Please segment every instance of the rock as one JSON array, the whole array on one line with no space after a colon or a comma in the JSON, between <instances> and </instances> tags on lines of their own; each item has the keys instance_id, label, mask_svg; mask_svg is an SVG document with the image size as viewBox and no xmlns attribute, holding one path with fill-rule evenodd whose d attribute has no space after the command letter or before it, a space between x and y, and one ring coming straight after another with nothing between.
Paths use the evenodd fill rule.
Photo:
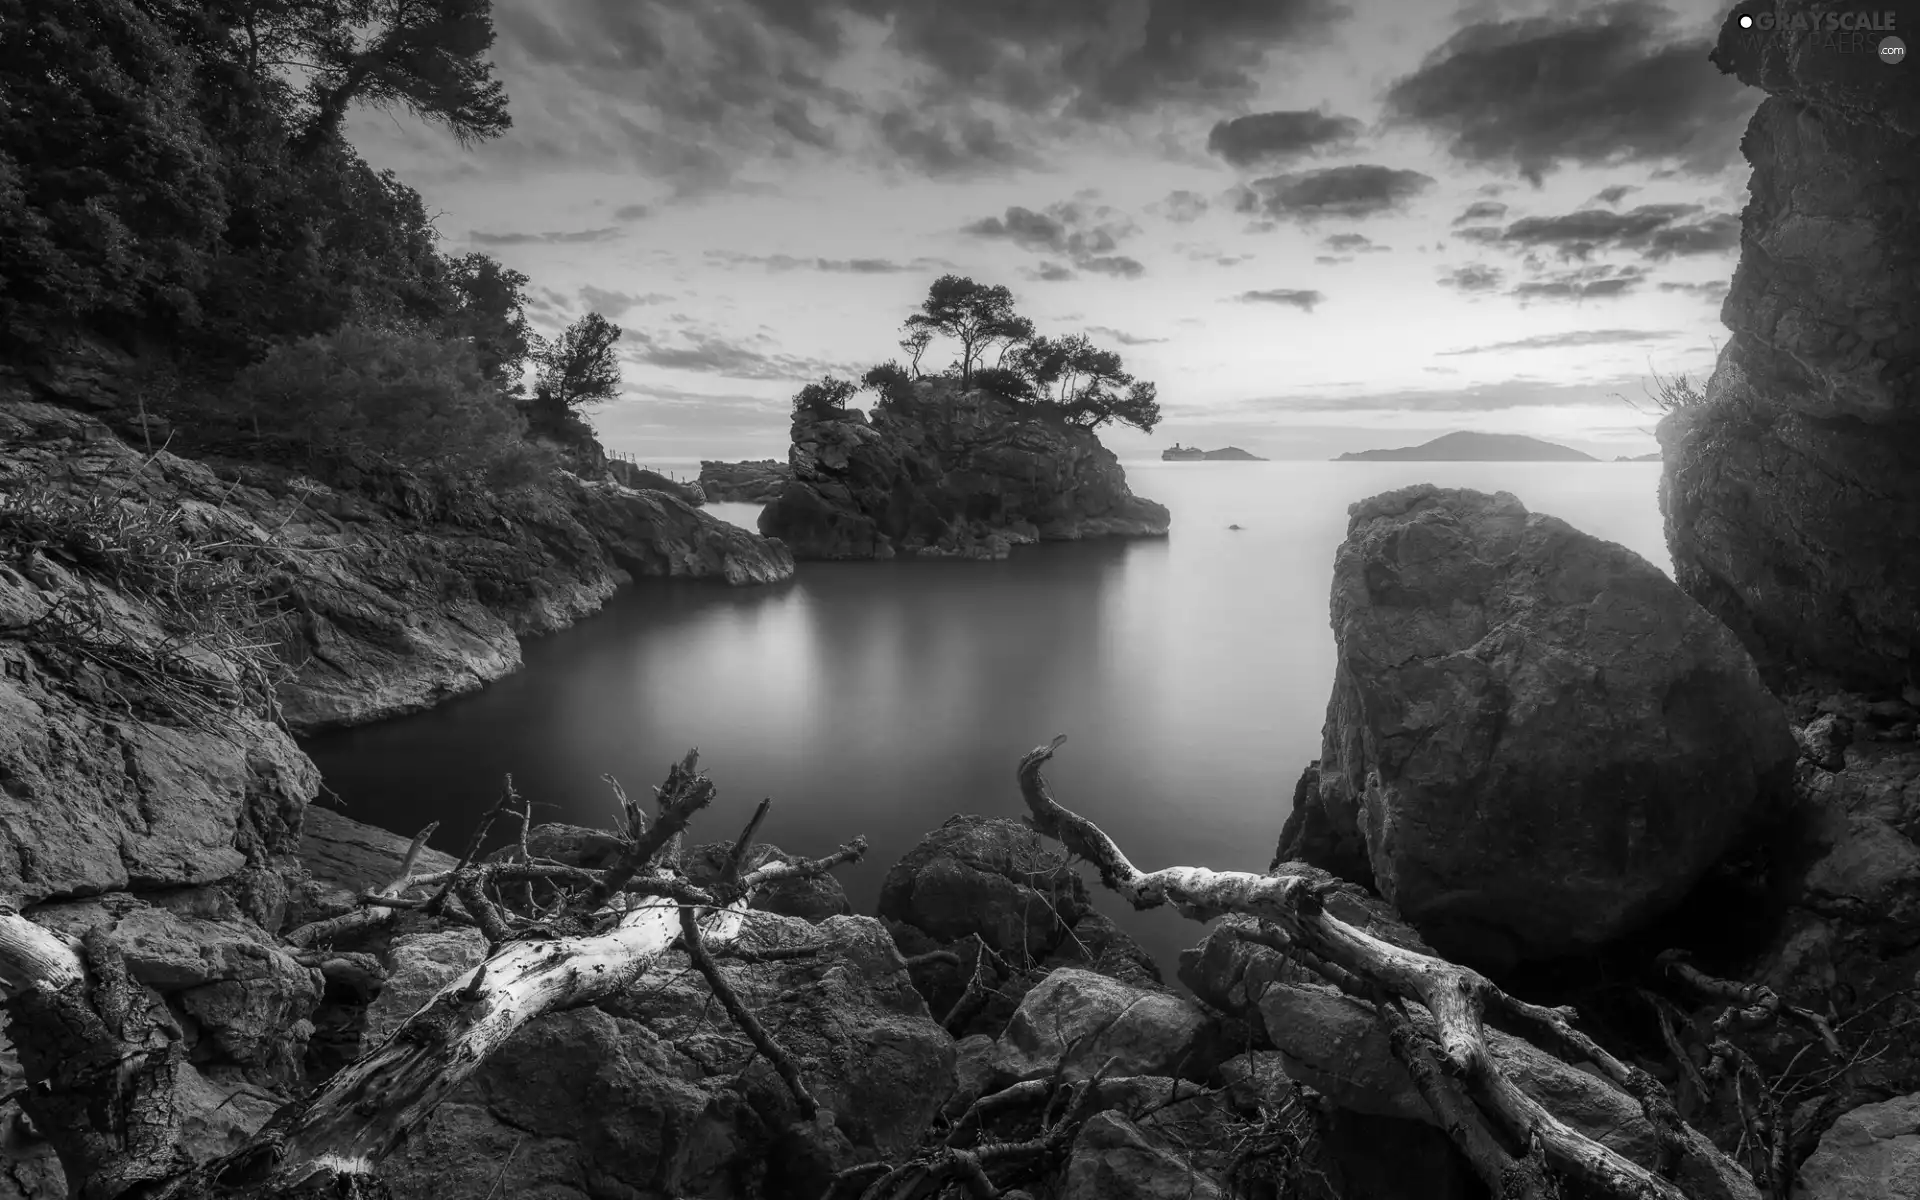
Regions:
<instances>
[{"instance_id":1,"label":"rock","mask_svg":"<svg viewBox=\"0 0 1920 1200\"><path fill-rule=\"evenodd\" d=\"M1920 590L1920 406L1915 405L1920 326L1913 318L1912 256L1920 247L1920 224L1903 198L1920 188L1920 108L1901 69L1847 70L1809 39L1752 37L1728 16L1712 58L1720 69L1766 92L1740 144L1753 169L1741 229L1741 256L1720 315L1731 331L1701 402L1665 417L1658 431L1665 457L1660 497L1678 582L1739 635L1772 679L1812 670L1850 687L1896 690L1915 682L1917 627L1911 598ZM1783 20L1819 13L1810 0L1782 0L1771 8Z\"/></svg>"},{"instance_id":2,"label":"rock","mask_svg":"<svg viewBox=\"0 0 1920 1200\"><path fill-rule=\"evenodd\" d=\"M1852 739L1851 721L1829 713L1793 730L1802 757L1826 770L1837 771L1843 767L1845 760L1844 751Z\"/></svg>"},{"instance_id":3,"label":"rock","mask_svg":"<svg viewBox=\"0 0 1920 1200\"><path fill-rule=\"evenodd\" d=\"M485 938L474 928L455 928L414 932L395 937L385 953L386 983L366 1009L363 1038L365 1048L380 1044L445 986L480 964L487 956Z\"/></svg>"},{"instance_id":4,"label":"rock","mask_svg":"<svg viewBox=\"0 0 1920 1200\"><path fill-rule=\"evenodd\" d=\"M789 482L760 516L760 532L782 539L800 559L888 558L900 553L942 557L1005 558L1014 544L1104 536L1163 536L1171 520L1165 507L1132 495L1116 457L1092 434L985 391L958 392L950 384L919 383L916 400L879 402L869 418L855 409L827 419L800 412L794 417Z\"/></svg>"},{"instance_id":5,"label":"rock","mask_svg":"<svg viewBox=\"0 0 1920 1200\"><path fill-rule=\"evenodd\" d=\"M1052 951L1091 907L1083 880L1065 861L1065 854L1027 826L1006 818L957 815L921 840L889 870L882 883L877 912L880 917L913 926L941 942L956 942L976 932L995 953L1036 961Z\"/></svg>"},{"instance_id":6,"label":"rock","mask_svg":"<svg viewBox=\"0 0 1920 1200\"><path fill-rule=\"evenodd\" d=\"M819 1150L900 1156L917 1144L954 1085L954 1044L930 1019L883 927L869 918L833 917L818 927L798 919L757 913L751 937L759 947L824 943L819 956L766 963L730 963L723 969L741 997L793 1055L812 1091L837 1120L837 1130L797 1132L786 1086L717 1008L705 986L680 955L670 955L639 985L600 1006L547 1016L514 1034L380 1171L400 1200L485 1193L498 1182L501 1195L559 1197L648 1194L730 1197L821 1194ZM376 1001L369 1032L381 1030L469 967L477 946L458 935L397 939L388 957L395 998Z\"/></svg>"},{"instance_id":7,"label":"rock","mask_svg":"<svg viewBox=\"0 0 1920 1200\"><path fill-rule=\"evenodd\" d=\"M1328 985L1283 983L1267 989L1259 1002L1287 1074L1351 1112L1434 1124L1434 1117L1389 1048L1386 1034L1370 1006L1346 996ZM1486 1039L1494 1062L1523 1090L1580 1133L1647 1167L1655 1162L1656 1140L1636 1100L1597 1076L1567 1064L1520 1039L1489 1028ZM1696 1133L1684 1144L1676 1182L1692 1200L1758 1200L1758 1194L1745 1172ZM1412 1010L1416 1023L1431 1026L1423 1010Z\"/></svg>"},{"instance_id":8,"label":"rock","mask_svg":"<svg viewBox=\"0 0 1920 1200\"><path fill-rule=\"evenodd\" d=\"M1046 976L1028 992L998 1042L993 1066L997 1084L1050 1077L1058 1070L1067 1079L1084 1079L1105 1068L1111 1075L1160 1075L1203 1079L1224 1056L1214 1021L1190 1002L1176 996L1134 987L1089 971L1061 967Z\"/></svg>"},{"instance_id":9,"label":"rock","mask_svg":"<svg viewBox=\"0 0 1920 1200\"><path fill-rule=\"evenodd\" d=\"M1886 1200L1893 1197L1920 1196L1920 1092L1865 1106L1846 1113L1822 1136L1817 1149L1800 1168L1799 1181L1804 1191L1794 1193L1805 1200Z\"/></svg>"},{"instance_id":10,"label":"rock","mask_svg":"<svg viewBox=\"0 0 1920 1200\"><path fill-rule=\"evenodd\" d=\"M1314 802L1328 831L1356 830L1381 894L1436 947L1450 956L1491 965L1576 953L1637 929L1681 900L1732 844L1783 807L1797 750L1780 705L1764 688L1749 656L1730 633L1637 554L1525 509L1515 497L1419 485L1352 505L1348 535L1336 558L1332 610L1338 658Z\"/></svg>"},{"instance_id":11,"label":"rock","mask_svg":"<svg viewBox=\"0 0 1920 1200\"><path fill-rule=\"evenodd\" d=\"M942 1112L950 1119L957 1119L979 1098L991 1092L994 1076L993 1066L997 1045L995 1038L982 1034L975 1034L960 1038L956 1044L956 1086Z\"/></svg>"},{"instance_id":12,"label":"rock","mask_svg":"<svg viewBox=\"0 0 1920 1200\"><path fill-rule=\"evenodd\" d=\"M289 921L296 924L337 915L355 906L355 897L389 883L397 876L411 839L365 824L334 809L313 805L303 811L298 858L307 875L305 886L299 889L300 907ZM452 855L424 846L414 868L420 873L451 870L457 861Z\"/></svg>"},{"instance_id":13,"label":"rock","mask_svg":"<svg viewBox=\"0 0 1920 1200\"><path fill-rule=\"evenodd\" d=\"M764 504L778 497L791 477L790 467L786 463L769 459L730 463L705 460L701 462L699 483L709 501Z\"/></svg>"},{"instance_id":14,"label":"rock","mask_svg":"<svg viewBox=\"0 0 1920 1200\"><path fill-rule=\"evenodd\" d=\"M851 915L852 910L843 886L835 876L828 874L811 878L784 881L758 889L751 903L751 908L817 922L836 916ZM702 887L717 878L732 848L732 843L720 842L698 846L684 856L683 866L692 882ZM770 843L756 843L748 853L742 869L749 871L773 862L787 863L802 860L803 856L790 855Z\"/></svg>"},{"instance_id":15,"label":"rock","mask_svg":"<svg viewBox=\"0 0 1920 1200\"><path fill-rule=\"evenodd\" d=\"M606 464L608 477L620 485L635 490L660 491L696 508L706 503L708 498L700 484L680 482L658 472L642 468L634 463L619 459L609 459Z\"/></svg>"},{"instance_id":16,"label":"rock","mask_svg":"<svg viewBox=\"0 0 1920 1200\"><path fill-rule=\"evenodd\" d=\"M1150 1137L1132 1122L1113 1111L1103 1111L1088 1119L1074 1139L1061 1200L1225 1200L1229 1193L1163 1141Z\"/></svg>"}]
</instances>

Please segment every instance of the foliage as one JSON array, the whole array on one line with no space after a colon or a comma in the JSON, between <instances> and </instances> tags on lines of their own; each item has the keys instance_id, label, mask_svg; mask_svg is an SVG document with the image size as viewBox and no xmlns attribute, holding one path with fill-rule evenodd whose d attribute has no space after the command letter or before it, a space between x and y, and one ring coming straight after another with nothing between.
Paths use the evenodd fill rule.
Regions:
<instances>
[{"instance_id":1,"label":"foliage","mask_svg":"<svg viewBox=\"0 0 1920 1200\"><path fill-rule=\"evenodd\" d=\"M936 334L956 339L961 344L958 364L962 386L971 386L972 370L982 354L996 344L1020 342L1033 336L1032 321L1014 312L1012 295L1005 285L985 285L950 273L935 280L920 311L909 316L904 324L910 335Z\"/></svg>"},{"instance_id":2,"label":"foliage","mask_svg":"<svg viewBox=\"0 0 1920 1200\"><path fill-rule=\"evenodd\" d=\"M921 361L933 338L933 333L929 328L915 327L897 344L908 354L908 370L913 379L922 378Z\"/></svg>"},{"instance_id":3,"label":"foliage","mask_svg":"<svg viewBox=\"0 0 1920 1200\"><path fill-rule=\"evenodd\" d=\"M1679 372L1664 377L1656 370L1650 370L1650 382L1641 385L1645 403L1615 393L1616 397L1643 413L1665 415L1679 410L1701 406L1706 402L1704 388L1696 384L1688 375Z\"/></svg>"},{"instance_id":4,"label":"foliage","mask_svg":"<svg viewBox=\"0 0 1920 1200\"><path fill-rule=\"evenodd\" d=\"M831 419L845 413L848 402L860 388L855 382L824 374L819 381L803 386L794 397L793 410L796 416L806 415L819 419Z\"/></svg>"},{"instance_id":5,"label":"foliage","mask_svg":"<svg viewBox=\"0 0 1920 1200\"><path fill-rule=\"evenodd\" d=\"M344 455L421 469L446 478L514 479L526 467L525 423L508 396L484 374L472 347L425 333L349 324L338 331L280 345L240 374L235 387L254 402L264 430L303 442L312 456Z\"/></svg>"},{"instance_id":6,"label":"foliage","mask_svg":"<svg viewBox=\"0 0 1920 1200\"><path fill-rule=\"evenodd\" d=\"M909 402L914 398L913 382L915 377L895 360L888 360L869 369L859 380L862 391L870 389L879 393L883 401L896 403Z\"/></svg>"},{"instance_id":7,"label":"foliage","mask_svg":"<svg viewBox=\"0 0 1920 1200\"><path fill-rule=\"evenodd\" d=\"M980 367L973 375L973 386L983 389L1017 402L1027 402L1036 399L1039 394L1034 381L1018 370L1006 366Z\"/></svg>"},{"instance_id":8,"label":"foliage","mask_svg":"<svg viewBox=\"0 0 1920 1200\"><path fill-rule=\"evenodd\" d=\"M524 368L535 350L537 338L524 315L526 275L503 266L487 255L475 252L448 261L447 279L459 306L442 320L441 329L449 335L466 339L473 347L483 375L518 392Z\"/></svg>"},{"instance_id":9,"label":"foliage","mask_svg":"<svg viewBox=\"0 0 1920 1200\"><path fill-rule=\"evenodd\" d=\"M570 409L607 401L619 394L620 370L614 348L623 331L596 312L590 312L570 325L554 340L533 336L531 356L537 371L535 394Z\"/></svg>"}]
</instances>

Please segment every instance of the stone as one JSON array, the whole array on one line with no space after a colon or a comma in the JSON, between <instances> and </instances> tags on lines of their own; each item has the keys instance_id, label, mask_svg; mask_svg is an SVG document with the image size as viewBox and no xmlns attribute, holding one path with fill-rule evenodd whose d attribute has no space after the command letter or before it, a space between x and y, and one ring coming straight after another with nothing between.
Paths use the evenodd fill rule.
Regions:
<instances>
[{"instance_id":1,"label":"stone","mask_svg":"<svg viewBox=\"0 0 1920 1200\"><path fill-rule=\"evenodd\" d=\"M1136 1124L1115 1112L1105 1110L1088 1119L1073 1140L1061 1200L1225 1200L1229 1193L1166 1143L1143 1132Z\"/></svg>"},{"instance_id":2,"label":"stone","mask_svg":"<svg viewBox=\"0 0 1920 1200\"><path fill-rule=\"evenodd\" d=\"M379 1171L399 1200L497 1194L575 1200L604 1195L669 1195L731 1200L768 1195L820 1195L826 1188L823 1172L850 1164L852 1154L903 1156L918 1144L954 1088L954 1043L931 1019L884 927L870 918L832 917L821 923L757 912L747 937L757 947L823 944L820 955L765 963L723 962L722 968L742 999L793 1056L812 1091L837 1124L828 1130L798 1128L786 1085L724 1015L683 955L671 954L637 985L601 1005L548 1016L516 1033ZM468 955L457 938L428 942L401 938L389 955L389 972L413 994L427 995L465 969ZM397 1014L412 1001L396 998L389 1010Z\"/></svg>"},{"instance_id":3,"label":"stone","mask_svg":"<svg viewBox=\"0 0 1920 1200\"><path fill-rule=\"evenodd\" d=\"M1920 1196L1920 1092L1861 1107L1842 1115L1822 1136L1815 1152L1800 1166L1799 1179L1802 1190L1795 1193L1802 1200L1886 1200L1890 1198Z\"/></svg>"},{"instance_id":4,"label":"stone","mask_svg":"<svg viewBox=\"0 0 1920 1200\"><path fill-rule=\"evenodd\" d=\"M1061 967L1029 989L998 1042L993 1066L998 1084L1052 1077L1057 1070L1067 1079L1084 1079L1104 1069L1110 1075L1159 1075L1201 1079L1225 1056L1215 1021L1181 997L1134 987L1089 971Z\"/></svg>"},{"instance_id":5,"label":"stone","mask_svg":"<svg viewBox=\"0 0 1920 1200\"><path fill-rule=\"evenodd\" d=\"M1085 885L1057 847L1020 822L1003 818L957 815L926 836L890 869L883 879L877 911L879 917L913 926L940 942L955 942L977 933L995 953L1025 961L1038 961L1051 952L1091 907Z\"/></svg>"},{"instance_id":6,"label":"stone","mask_svg":"<svg viewBox=\"0 0 1920 1200\"><path fill-rule=\"evenodd\" d=\"M298 857L306 876L295 892L297 902L289 923L298 924L339 915L356 906L356 896L386 885L396 877L412 839L364 823L334 809L311 804L302 814ZM414 869L421 874L451 870L457 859L430 846L423 848Z\"/></svg>"},{"instance_id":7,"label":"stone","mask_svg":"<svg viewBox=\"0 0 1920 1200\"><path fill-rule=\"evenodd\" d=\"M852 910L843 885L833 874L826 874L807 879L782 881L757 889L750 908L817 922L835 916L851 916ZM733 847L729 841L697 846L684 856L682 864L693 884L705 886L717 877ZM750 871L773 862L789 863L803 860L803 856L792 855L769 843L757 843L749 849L742 870Z\"/></svg>"},{"instance_id":8,"label":"stone","mask_svg":"<svg viewBox=\"0 0 1920 1200\"><path fill-rule=\"evenodd\" d=\"M1117 458L1091 433L980 389L962 393L950 383L922 381L912 398L881 401L869 416L855 409L825 417L804 412L794 415L787 485L759 516L760 532L781 539L800 559L872 559L904 554L935 557L1005 558L1015 544L1107 536L1164 536L1171 520L1165 507L1132 494Z\"/></svg>"},{"instance_id":9,"label":"stone","mask_svg":"<svg viewBox=\"0 0 1920 1200\"><path fill-rule=\"evenodd\" d=\"M1797 748L1783 713L1738 640L1654 567L1632 552L1527 509L1514 496L1418 485L1356 503L1335 566L1331 605L1338 660L1320 762L1317 804L1328 829L1357 830L1380 894L1442 954L1488 966L1580 953L1640 928L1677 904L1733 844L1784 810Z\"/></svg>"},{"instance_id":10,"label":"stone","mask_svg":"<svg viewBox=\"0 0 1920 1200\"><path fill-rule=\"evenodd\" d=\"M1740 636L1772 680L1821 675L1849 688L1896 690L1914 684L1920 635L1911 599L1920 589L1920 396L1920 323L1913 319L1912 257L1920 245L1920 222L1907 198L1920 188L1920 107L1900 69L1852 70L1852 57L1823 53L1815 39L1754 37L1728 16L1711 57L1720 70L1765 93L1740 144L1752 168L1737 267L1720 315L1731 331L1700 402L1667 415L1657 431L1665 455L1660 497L1677 581ZM1811 0L1783 0L1772 8L1781 20L1819 15Z\"/></svg>"},{"instance_id":11,"label":"stone","mask_svg":"<svg viewBox=\"0 0 1920 1200\"><path fill-rule=\"evenodd\" d=\"M700 464L699 484L709 501L765 504L778 497L791 477L790 467L786 463L768 459L732 463L704 460Z\"/></svg>"},{"instance_id":12,"label":"stone","mask_svg":"<svg viewBox=\"0 0 1920 1200\"><path fill-rule=\"evenodd\" d=\"M628 489L662 492L697 508L706 503L708 498L700 484L679 481L622 459L608 459L606 465L608 478Z\"/></svg>"}]
</instances>

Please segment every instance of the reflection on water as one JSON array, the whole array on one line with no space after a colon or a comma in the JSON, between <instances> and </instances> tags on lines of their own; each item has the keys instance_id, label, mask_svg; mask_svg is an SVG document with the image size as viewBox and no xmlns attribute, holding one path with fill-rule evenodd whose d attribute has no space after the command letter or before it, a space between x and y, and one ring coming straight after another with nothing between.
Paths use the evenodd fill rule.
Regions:
<instances>
[{"instance_id":1,"label":"reflection on water","mask_svg":"<svg viewBox=\"0 0 1920 1200\"><path fill-rule=\"evenodd\" d=\"M1101 822L1145 869L1177 862L1256 871L1267 866L1295 776L1316 753L1333 660L1326 606L1331 564L1352 500L1415 480L1515 491L1530 505L1667 563L1654 496L1657 465L1200 463L1130 468L1136 489L1172 507L1175 533L1167 541L1113 541L1020 548L1009 561L804 564L794 582L753 590L674 581L641 583L572 631L526 645L526 669L486 690L424 714L313 739L307 746L352 815L405 833L441 818L436 844L456 849L509 770L542 819L603 825L613 811L606 771L635 792L660 781L670 761L697 745L720 791L695 840L730 838L763 795L775 800L764 837L792 851L819 855L860 832L874 845L869 861L841 871L857 910L870 913L885 869L919 837L954 813L1020 814L1012 767L1024 751L1060 732L1070 735L1050 774L1058 798ZM1171 914L1153 912L1125 920L1167 968L1197 931ZM751 526L752 508L732 505L721 514Z\"/></svg>"}]
</instances>

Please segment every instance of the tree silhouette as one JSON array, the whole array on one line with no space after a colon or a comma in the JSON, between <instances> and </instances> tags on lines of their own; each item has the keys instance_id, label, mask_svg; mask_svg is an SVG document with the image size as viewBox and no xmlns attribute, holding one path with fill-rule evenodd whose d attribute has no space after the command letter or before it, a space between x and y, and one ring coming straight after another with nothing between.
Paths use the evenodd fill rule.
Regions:
<instances>
[{"instance_id":1,"label":"tree silhouette","mask_svg":"<svg viewBox=\"0 0 1920 1200\"><path fill-rule=\"evenodd\" d=\"M533 335L531 355L536 368L535 397L539 403L570 410L611 399L619 392L620 372L614 346L624 332L597 312L590 312L569 326L552 341Z\"/></svg>"},{"instance_id":2,"label":"tree silhouette","mask_svg":"<svg viewBox=\"0 0 1920 1200\"><path fill-rule=\"evenodd\" d=\"M997 343L1016 344L1034 336L1032 321L1014 312L1012 295L1005 285L988 286L950 273L935 281L920 311L909 316L903 324L910 334L909 343L922 333L952 337L960 343L959 369L963 389L971 385L974 365L985 351ZM917 369L918 354L913 354Z\"/></svg>"}]
</instances>

